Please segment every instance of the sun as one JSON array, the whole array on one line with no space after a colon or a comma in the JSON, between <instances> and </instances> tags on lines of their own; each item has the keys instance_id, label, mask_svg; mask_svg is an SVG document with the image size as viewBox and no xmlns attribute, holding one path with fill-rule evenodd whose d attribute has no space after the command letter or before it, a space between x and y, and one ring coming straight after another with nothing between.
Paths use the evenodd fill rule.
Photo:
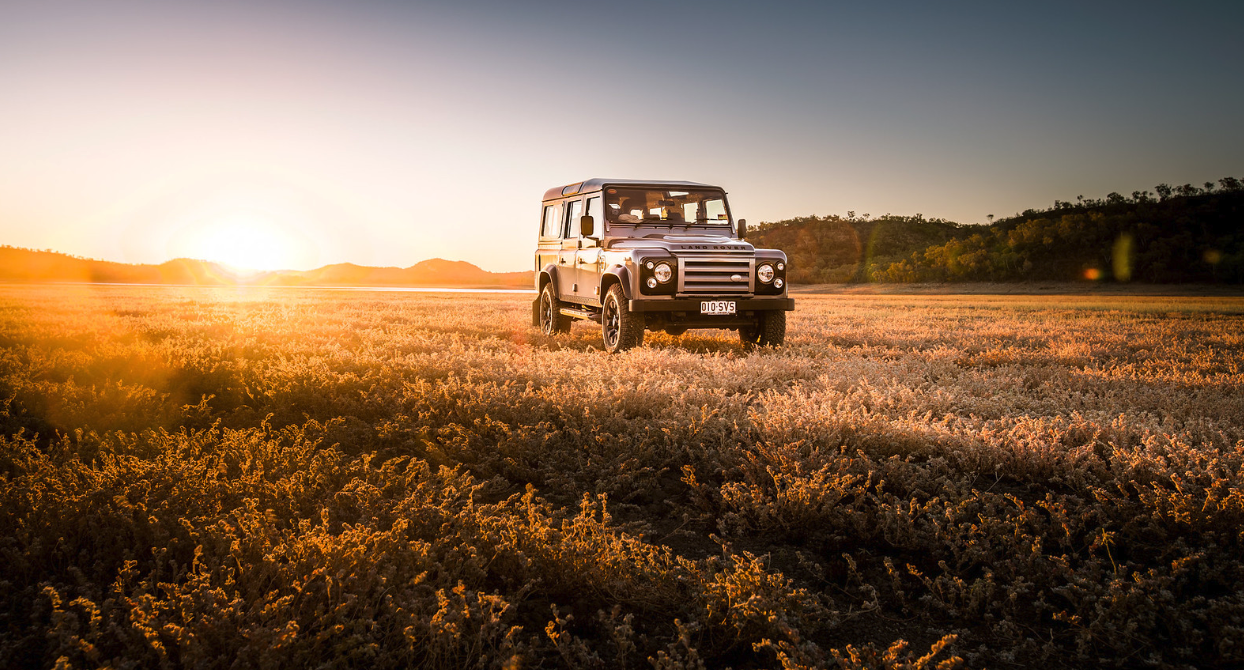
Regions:
<instances>
[{"instance_id":1,"label":"sun","mask_svg":"<svg viewBox=\"0 0 1244 670\"><path fill-rule=\"evenodd\" d=\"M224 216L191 231L183 245L187 255L205 260L221 263L237 271L268 271L294 268L302 263L301 253L304 241L296 234L260 215L245 213Z\"/></svg>"}]
</instances>

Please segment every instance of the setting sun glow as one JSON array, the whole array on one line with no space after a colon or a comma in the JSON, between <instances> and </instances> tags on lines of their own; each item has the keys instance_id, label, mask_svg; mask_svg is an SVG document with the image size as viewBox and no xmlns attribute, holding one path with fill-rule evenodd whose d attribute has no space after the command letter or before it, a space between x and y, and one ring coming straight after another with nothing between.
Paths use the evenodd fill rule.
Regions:
<instances>
[{"instance_id":1,"label":"setting sun glow","mask_svg":"<svg viewBox=\"0 0 1244 670\"><path fill-rule=\"evenodd\" d=\"M180 242L182 255L221 263L240 271L266 271L293 268L301 263L300 253L303 242L296 234L258 215L239 214L226 217L189 232Z\"/></svg>"}]
</instances>

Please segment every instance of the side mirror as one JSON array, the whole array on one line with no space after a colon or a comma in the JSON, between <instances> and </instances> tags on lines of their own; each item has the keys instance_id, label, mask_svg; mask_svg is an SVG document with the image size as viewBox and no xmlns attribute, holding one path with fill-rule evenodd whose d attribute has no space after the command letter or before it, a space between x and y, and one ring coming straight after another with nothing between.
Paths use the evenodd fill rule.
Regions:
<instances>
[{"instance_id":1,"label":"side mirror","mask_svg":"<svg viewBox=\"0 0 1244 670\"><path fill-rule=\"evenodd\" d=\"M737 235L739 239L745 239L747 230L746 219L739 219L737 222Z\"/></svg>"},{"instance_id":2,"label":"side mirror","mask_svg":"<svg viewBox=\"0 0 1244 670\"><path fill-rule=\"evenodd\" d=\"M590 237L594 235L594 220L592 216L588 215L583 215L580 220L580 228L581 236L586 237Z\"/></svg>"}]
</instances>

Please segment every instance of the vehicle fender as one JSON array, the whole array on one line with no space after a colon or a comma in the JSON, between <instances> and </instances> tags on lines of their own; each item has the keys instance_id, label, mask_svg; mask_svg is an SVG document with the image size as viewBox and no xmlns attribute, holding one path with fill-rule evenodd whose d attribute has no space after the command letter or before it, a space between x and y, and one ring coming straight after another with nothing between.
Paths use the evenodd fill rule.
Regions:
<instances>
[{"instance_id":1,"label":"vehicle fender","mask_svg":"<svg viewBox=\"0 0 1244 670\"><path fill-rule=\"evenodd\" d=\"M552 283L554 294L559 297L558 268L556 264L550 263L544 266L540 271L537 277L537 291L540 292L546 283Z\"/></svg>"},{"instance_id":2,"label":"vehicle fender","mask_svg":"<svg viewBox=\"0 0 1244 670\"><path fill-rule=\"evenodd\" d=\"M537 295L532 304L532 327L539 327L539 312L540 296L545 285L551 283L555 295L559 295L559 291L557 279L557 266L551 263L545 265L539 272L536 277L535 284L536 282Z\"/></svg>"},{"instance_id":3,"label":"vehicle fender","mask_svg":"<svg viewBox=\"0 0 1244 670\"><path fill-rule=\"evenodd\" d=\"M600 282L599 293L600 299L602 303L610 285L616 282L621 285L625 298L629 301L632 297L632 290L630 274L628 269L624 266L619 264L615 264L605 270L602 274Z\"/></svg>"}]
</instances>

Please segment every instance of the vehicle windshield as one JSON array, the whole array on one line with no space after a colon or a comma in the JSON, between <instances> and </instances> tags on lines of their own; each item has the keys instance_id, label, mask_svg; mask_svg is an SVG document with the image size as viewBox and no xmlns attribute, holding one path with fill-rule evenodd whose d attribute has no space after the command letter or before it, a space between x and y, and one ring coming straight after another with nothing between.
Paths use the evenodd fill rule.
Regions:
<instances>
[{"instance_id":1,"label":"vehicle windshield","mask_svg":"<svg viewBox=\"0 0 1244 670\"><path fill-rule=\"evenodd\" d=\"M693 224L707 224L728 226L730 223L724 193L718 190L665 190L653 188L608 188L605 193L606 215L611 223L688 225Z\"/></svg>"}]
</instances>

